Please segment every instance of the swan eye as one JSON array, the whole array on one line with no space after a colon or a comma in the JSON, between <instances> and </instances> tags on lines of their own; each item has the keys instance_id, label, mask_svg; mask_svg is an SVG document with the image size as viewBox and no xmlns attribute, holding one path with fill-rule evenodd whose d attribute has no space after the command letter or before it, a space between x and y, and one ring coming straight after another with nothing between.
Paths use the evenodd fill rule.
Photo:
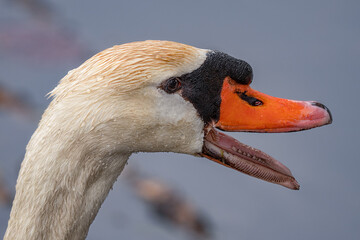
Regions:
<instances>
[{"instance_id":1,"label":"swan eye","mask_svg":"<svg viewBox=\"0 0 360 240\"><path fill-rule=\"evenodd\" d=\"M263 105L263 102L260 100L256 98L246 95L246 91L244 92L236 92L240 98L248 103L249 105L254 106L259 106Z\"/></svg>"},{"instance_id":2,"label":"swan eye","mask_svg":"<svg viewBox=\"0 0 360 240\"><path fill-rule=\"evenodd\" d=\"M170 93L174 93L179 90L181 89L181 83L180 78L176 77L177 78L171 78L163 82L161 87L165 92Z\"/></svg>"}]
</instances>

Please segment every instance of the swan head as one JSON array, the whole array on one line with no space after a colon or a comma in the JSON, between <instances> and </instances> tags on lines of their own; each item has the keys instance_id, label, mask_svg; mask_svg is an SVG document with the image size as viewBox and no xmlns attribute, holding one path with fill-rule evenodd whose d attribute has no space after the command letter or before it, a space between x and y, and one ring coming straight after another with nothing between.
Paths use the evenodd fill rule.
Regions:
<instances>
[{"instance_id":1,"label":"swan head","mask_svg":"<svg viewBox=\"0 0 360 240\"><path fill-rule=\"evenodd\" d=\"M53 100L48 114L50 119L56 119L66 131L81 139L84 134L91 135L86 144L105 154L143 152L173 152L189 154L204 157L231 168L255 177L293 189L299 189L299 185L288 168L265 153L241 143L216 129L227 131L280 132L298 131L329 124L332 120L329 110L323 105L317 102L288 100L272 97L254 90L250 86L253 79L252 67L246 62L217 51L207 50L169 41L143 41L115 46L97 54L69 73L51 93Z\"/></svg>"}]
</instances>

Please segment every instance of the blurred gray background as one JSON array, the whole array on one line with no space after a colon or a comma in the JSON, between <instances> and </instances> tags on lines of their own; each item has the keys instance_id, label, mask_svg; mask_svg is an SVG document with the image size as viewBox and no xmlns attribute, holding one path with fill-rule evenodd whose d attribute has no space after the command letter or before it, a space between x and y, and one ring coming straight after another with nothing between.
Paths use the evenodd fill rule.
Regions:
<instances>
[{"instance_id":1,"label":"blurred gray background","mask_svg":"<svg viewBox=\"0 0 360 240\"><path fill-rule=\"evenodd\" d=\"M331 125L303 132L280 134L260 134L236 133L230 134L245 143L263 150L289 167L301 186L300 191L294 191L247 176L204 159L185 155L166 153L144 153L131 156L128 166L138 166L149 174L165 181L176 188L211 219L215 239L290 239L294 240L313 239L360 239L360 195L359 122L360 18L360 1L256 1L252 0L232 1L95 1L45 0L41 1L1 0L0 5L0 85L19 95L35 109L36 114L29 116L0 110L0 172L10 191L14 191L18 170L24 154L26 145L49 101L45 96L68 71L76 67L93 54L114 45L140 40L152 39L171 40L204 48L220 50L250 63L254 70L253 88L274 96L300 100L317 100L329 107L335 120ZM121 175L102 207L89 232L88 239L191 239L188 233L171 225L161 224L149 214L149 209L136 197ZM0 206L0 236L4 235L10 210L8 206Z\"/></svg>"}]
</instances>

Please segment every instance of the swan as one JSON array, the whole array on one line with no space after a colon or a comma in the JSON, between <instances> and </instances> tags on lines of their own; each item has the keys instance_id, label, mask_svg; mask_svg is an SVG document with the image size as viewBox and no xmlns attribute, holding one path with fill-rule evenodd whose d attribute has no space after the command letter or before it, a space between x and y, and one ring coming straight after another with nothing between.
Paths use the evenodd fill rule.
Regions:
<instances>
[{"instance_id":1,"label":"swan","mask_svg":"<svg viewBox=\"0 0 360 240\"><path fill-rule=\"evenodd\" d=\"M44 113L37 129L28 143L25 156L20 168L13 205L4 240L25 239L85 239L89 229L100 207L126 163L131 154L137 152L171 152L187 154L207 158L218 163L252 176L293 189L299 189L299 185L287 167L263 152L241 143L216 129L227 131L280 132L298 131L328 124L332 121L330 112L322 103L307 101L294 101L272 97L252 89L249 85L253 78L252 68L248 63L218 51L209 50L169 41L143 41L114 46L95 55L67 74L50 94L53 99Z\"/></svg>"}]
</instances>

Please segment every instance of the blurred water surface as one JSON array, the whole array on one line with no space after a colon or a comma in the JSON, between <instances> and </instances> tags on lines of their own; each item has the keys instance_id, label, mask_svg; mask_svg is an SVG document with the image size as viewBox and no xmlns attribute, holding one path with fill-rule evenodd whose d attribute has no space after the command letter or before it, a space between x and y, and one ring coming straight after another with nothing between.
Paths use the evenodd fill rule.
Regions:
<instances>
[{"instance_id":1,"label":"blurred water surface","mask_svg":"<svg viewBox=\"0 0 360 240\"><path fill-rule=\"evenodd\" d=\"M230 135L252 146L259 148L273 156L289 167L301 185L300 191L293 191L246 176L206 160L185 155L166 153L146 153L134 154L129 161L130 165L134 164L178 188L213 220L216 239L334 239L360 239L360 200L359 175L360 163L358 155L359 142L358 109L360 42L360 1L354 1L221 1L85 1L41 1L31 1L34 5L30 7L20 1L0 1L0 83L8 89L26 96L36 107L36 120L0 110L0 171L10 190L14 191L18 170L24 154L26 145L49 101L45 96L69 70L76 67L93 53L114 45L138 40L153 39L173 40L200 47L220 50L249 62L254 70L253 88L275 96L303 100L317 100L327 105L333 113L334 121L332 125L303 132L284 134L262 134L234 133ZM89 232L88 239L192 239L189 235L180 229L162 224L151 216L147 207L138 200L121 175L102 207ZM4 235L10 210L7 206L0 206L0 236Z\"/></svg>"}]
</instances>

